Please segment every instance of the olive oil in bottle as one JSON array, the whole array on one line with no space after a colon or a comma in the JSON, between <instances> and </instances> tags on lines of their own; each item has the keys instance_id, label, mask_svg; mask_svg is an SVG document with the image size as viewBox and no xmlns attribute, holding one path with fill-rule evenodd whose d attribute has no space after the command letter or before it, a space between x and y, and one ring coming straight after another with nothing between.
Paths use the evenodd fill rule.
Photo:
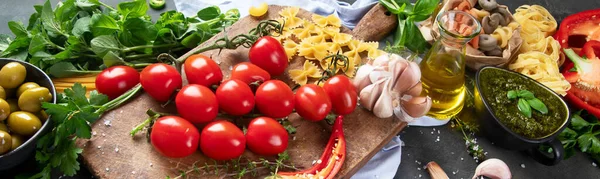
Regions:
<instances>
[{"instance_id":1,"label":"olive oil in bottle","mask_svg":"<svg viewBox=\"0 0 600 179\"><path fill-rule=\"evenodd\" d=\"M480 24L475 18L462 11L446 11L439 14L436 19L440 35L439 39L435 42L430 50L420 64L421 75L421 80L423 88L421 96L429 96L432 100L432 105L430 110L427 115L437 119L444 120L448 119L460 113L464 105L465 93L465 63L466 45L471 39L479 34L480 30ZM466 30L465 25L472 30L467 34L465 31L459 32L461 28ZM463 27L458 29L455 27Z\"/></svg>"}]
</instances>

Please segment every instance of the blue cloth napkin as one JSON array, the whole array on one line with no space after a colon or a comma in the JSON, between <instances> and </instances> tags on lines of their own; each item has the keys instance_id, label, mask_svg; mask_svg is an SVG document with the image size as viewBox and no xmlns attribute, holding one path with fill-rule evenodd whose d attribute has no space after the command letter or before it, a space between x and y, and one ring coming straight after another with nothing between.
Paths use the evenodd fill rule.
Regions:
<instances>
[{"instance_id":1,"label":"blue cloth napkin","mask_svg":"<svg viewBox=\"0 0 600 179\"><path fill-rule=\"evenodd\" d=\"M256 6L263 2L269 4L300 7L304 9L320 15L327 15L334 14L340 18L345 27L352 29L360 20L378 1L376 0L357 0L351 4L346 2L331 0L260 0L256 1L228 0L175 0L176 9L187 16L193 16L198 10L208 6L214 5L218 6L224 11L235 8L239 9L241 17L248 15L248 9L253 6ZM402 142L398 136L396 136L380 151L361 169L351 179L369 179L374 178L390 179L394 177L401 161L401 146Z\"/></svg>"}]
</instances>

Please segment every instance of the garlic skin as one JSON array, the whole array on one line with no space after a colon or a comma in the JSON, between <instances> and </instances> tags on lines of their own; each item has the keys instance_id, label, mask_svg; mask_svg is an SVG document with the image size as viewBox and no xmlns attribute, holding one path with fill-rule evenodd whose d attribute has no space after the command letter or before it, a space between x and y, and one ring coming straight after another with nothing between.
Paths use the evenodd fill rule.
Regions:
<instances>
[{"instance_id":1,"label":"garlic skin","mask_svg":"<svg viewBox=\"0 0 600 179\"><path fill-rule=\"evenodd\" d=\"M480 176L484 176L488 177L492 179L511 179L512 175L508 166L501 160L495 158L491 158L482 162L482 163L477 166L475 173L472 179L476 179Z\"/></svg>"},{"instance_id":2,"label":"garlic skin","mask_svg":"<svg viewBox=\"0 0 600 179\"><path fill-rule=\"evenodd\" d=\"M378 118L388 118L395 114L400 119L407 122L424 115L428 112L431 107L431 99L428 97L420 97L422 86L420 81L421 73L418 64L407 60L395 54L384 54L374 59L363 65L357 70L353 83L359 92L360 104L368 110L373 112Z\"/></svg>"}]
</instances>

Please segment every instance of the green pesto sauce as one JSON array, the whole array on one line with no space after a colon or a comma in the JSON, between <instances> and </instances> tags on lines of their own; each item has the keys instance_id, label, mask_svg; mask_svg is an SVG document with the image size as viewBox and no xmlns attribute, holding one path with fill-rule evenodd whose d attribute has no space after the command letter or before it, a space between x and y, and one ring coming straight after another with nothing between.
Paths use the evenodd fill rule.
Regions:
<instances>
[{"instance_id":1,"label":"green pesto sauce","mask_svg":"<svg viewBox=\"0 0 600 179\"><path fill-rule=\"evenodd\" d=\"M480 73L480 80L481 94L485 99L487 103L492 109L494 114L500 121L503 124L514 132L527 138L534 139L543 138L555 132L564 122L567 112L561 101L545 89L537 85L531 80L524 78L520 76L495 69L486 69ZM542 114L532 108L532 117L528 118L519 111L517 106L518 100L511 100L506 97L509 90L529 90L548 107L548 114Z\"/></svg>"}]
</instances>

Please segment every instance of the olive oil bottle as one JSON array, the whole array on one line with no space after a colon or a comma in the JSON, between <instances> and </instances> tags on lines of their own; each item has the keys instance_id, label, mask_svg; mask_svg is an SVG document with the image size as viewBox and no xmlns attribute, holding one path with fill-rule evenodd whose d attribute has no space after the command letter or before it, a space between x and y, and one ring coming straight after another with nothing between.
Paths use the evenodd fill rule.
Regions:
<instances>
[{"instance_id":1,"label":"olive oil bottle","mask_svg":"<svg viewBox=\"0 0 600 179\"><path fill-rule=\"evenodd\" d=\"M463 108L465 96L465 63L466 43L479 34L480 28L480 24L476 19L464 12L460 11L447 11L440 13L437 17L437 24L439 29L440 35L439 39L435 42L430 50L426 55L423 61L419 64L422 75L421 78L423 88L421 96L429 96L432 100L432 106L427 115L437 119L444 120L449 119L459 113ZM451 27L457 27L462 25L471 27L472 32L466 34L457 28L451 30Z\"/></svg>"}]
</instances>

